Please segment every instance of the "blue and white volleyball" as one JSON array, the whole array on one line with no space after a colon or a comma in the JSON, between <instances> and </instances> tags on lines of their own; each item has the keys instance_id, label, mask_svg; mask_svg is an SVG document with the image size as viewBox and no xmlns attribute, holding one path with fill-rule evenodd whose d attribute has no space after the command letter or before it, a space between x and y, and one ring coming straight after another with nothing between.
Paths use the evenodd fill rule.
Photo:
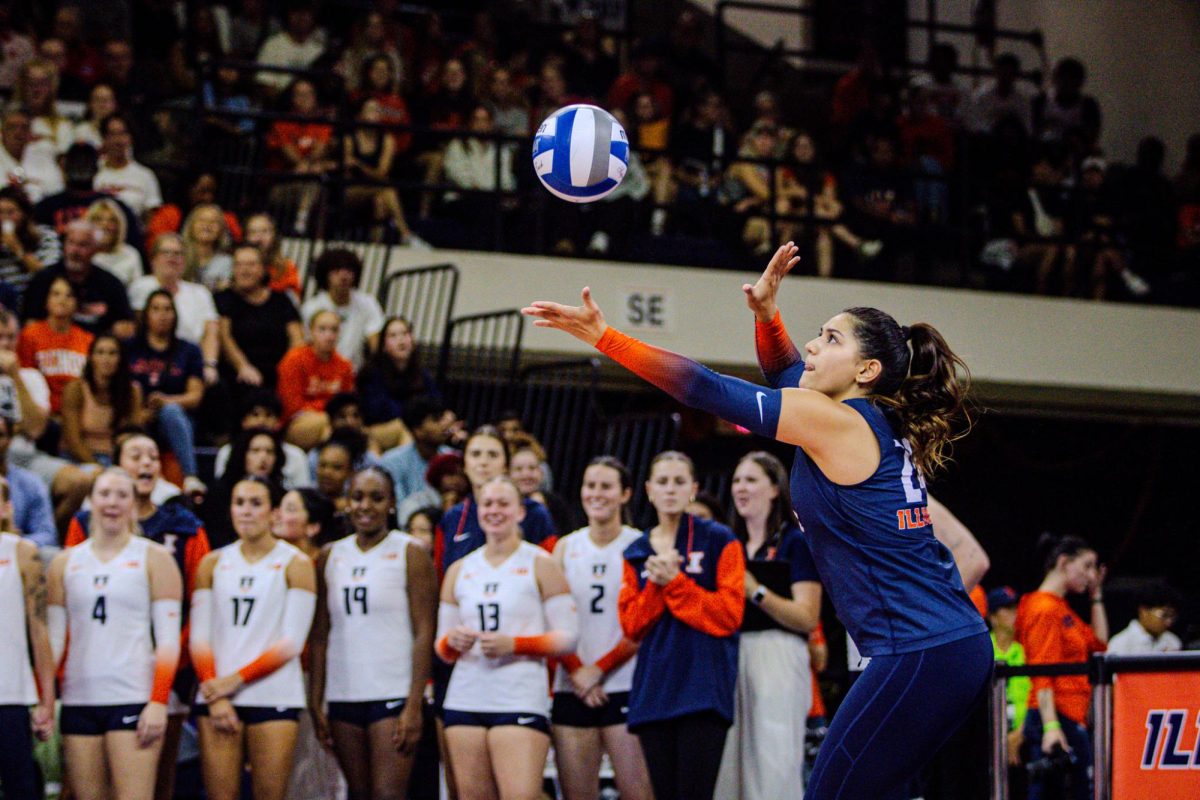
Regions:
<instances>
[{"instance_id":1,"label":"blue and white volleyball","mask_svg":"<svg viewBox=\"0 0 1200 800\"><path fill-rule=\"evenodd\" d=\"M542 122L535 135L533 146L533 164L535 172L545 188L557 197L570 202L585 203L600 199L612 192L625 176L629 154L629 142L623 126L607 111L593 105L577 104L559 109Z\"/></svg>"}]
</instances>

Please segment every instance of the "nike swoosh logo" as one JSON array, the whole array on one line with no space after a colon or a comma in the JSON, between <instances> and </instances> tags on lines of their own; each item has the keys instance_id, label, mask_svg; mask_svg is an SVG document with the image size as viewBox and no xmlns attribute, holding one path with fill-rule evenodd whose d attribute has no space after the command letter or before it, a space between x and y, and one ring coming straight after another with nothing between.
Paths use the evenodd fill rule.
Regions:
<instances>
[{"instance_id":1,"label":"nike swoosh logo","mask_svg":"<svg viewBox=\"0 0 1200 800\"><path fill-rule=\"evenodd\" d=\"M404 700L393 700L385 703L385 708L390 710L395 708L403 704Z\"/></svg>"},{"instance_id":2,"label":"nike swoosh logo","mask_svg":"<svg viewBox=\"0 0 1200 800\"><path fill-rule=\"evenodd\" d=\"M135 715L129 716L122 717L122 724L130 724L135 722L139 720L139 715Z\"/></svg>"},{"instance_id":3,"label":"nike swoosh logo","mask_svg":"<svg viewBox=\"0 0 1200 800\"><path fill-rule=\"evenodd\" d=\"M532 723L536 721L537 717L533 716L518 716L516 721L518 725L527 725Z\"/></svg>"},{"instance_id":4,"label":"nike swoosh logo","mask_svg":"<svg viewBox=\"0 0 1200 800\"><path fill-rule=\"evenodd\" d=\"M758 411L760 419L760 424L763 424L764 420L763 404L763 400L767 395L763 392L759 391L755 393L758 407Z\"/></svg>"}]
</instances>

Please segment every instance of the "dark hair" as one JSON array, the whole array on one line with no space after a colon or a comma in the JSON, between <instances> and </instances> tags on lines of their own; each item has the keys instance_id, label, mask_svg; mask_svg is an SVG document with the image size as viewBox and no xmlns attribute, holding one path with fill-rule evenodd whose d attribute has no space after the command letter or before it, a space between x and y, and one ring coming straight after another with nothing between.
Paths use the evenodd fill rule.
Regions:
<instances>
[{"instance_id":1,"label":"dark hair","mask_svg":"<svg viewBox=\"0 0 1200 800\"><path fill-rule=\"evenodd\" d=\"M363 265L359 256L349 249L336 247L324 250L314 265L315 275L319 288L323 290L328 290L328 281L330 273L337 270L350 270L354 275L354 284L357 285L361 279Z\"/></svg>"},{"instance_id":2,"label":"dark hair","mask_svg":"<svg viewBox=\"0 0 1200 800\"><path fill-rule=\"evenodd\" d=\"M148 333L147 326L148 310L152 301L159 297L163 297L169 302L175 323L171 326L168 336L169 341L167 350L168 354L174 353L178 345L178 340L176 331L179 317L177 308L172 294L164 289L156 289L146 297L142 312L139 318L135 338L143 347L148 347Z\"/></svg>"},{"instance_id":3,"label":"dark hair","mask_svg":"<svg viewBox=\"0 0 1200 800\"><path fill-rule=\"evenodd\" d=\"M1158 578L1150 581L1138 589L1136 593L1136 600L1138 608L1152 608L1169 607L1177 609L1181 606L1181 595L1164 579Z\"/></svg>"},{"instance_id":4,"label":"dark hair","mask_svg":"<svg viewBox=\"0 0 1200 800\"><path fill-rule=\"evenodd\" d=\"M273 482L281 484L285 457L279 437L276 432L264 427L253 427L240 432L232 445L229 461L226 468L225 478L231 487L238 481L246 477L245 459L252 440L258 436L266 436L272 441L275 454L275 462L268 477Z\"/></svg>"},{"instance_id":5,"label":"dark hair","mask_svg":"<svg viewBox=\"0 0 1200 800\"><path fill-rule=\"evenodd\" d=\"M595 457L588 462L585 469L595 466L606 467L617 472L619 479L619 486L622 491L633 489L633 478L632 474L626 465L614 456L604 455ZM621 512L622 522L627 525L631 524L630 502L622 503Z\"/></svg>"},{"instance_id":6,"label":"dark hair","mask_svg":"<svg viewBox=\"0 0 1200 800\"><path fill-rule=\"evenodd\" d=\"M1060 60L1054 68L1052 74L1055 79L1070 79L1082 83L1086 80L1086 70L1082 62L1075 58L1071 57L1067 57Z\"/></svg>"},{"instance_id":7,"label":"dark hair","mask_svg":"<svg viewBox=\"0 0 1200 800\"><path fill-rule=\"evenodd\" d=\"M113 410L114 435L116 427L128 421L132 412L133 398L133 382L122 342L115 336L110 333L103 333L95 336L90 345L81 377L95 396L99 390L95 375L93 357L96 348L101 341L110 340L116 345L118 354L117 367L109 382L108 390Z\"/></svg>"},{"instance_id":8,"label":"dark hair","mask_svg":"<svg viewBox=\"0 0 1200 800\"><path fill-rule=\"evenodd\" d=\"M854 307L843 310L854 320L854 332L863 358L880 360L882 371L870 388L872 398L893 410L898 418L900 436L910 442L914 463L925 476L933 475L949 458L949 445L969 430L970 420L965 401L969 386L969 372L965 364L950 348L936 328L926 323L917 323L910 327L900 326L893 317L875 308ZM957 428L959 417L966 421L962 430Z\"/></svg>"},{"instance_id":9,"label":"dark hair","mask_svg":"<svg viewBox=\"0 0 1200 800\"><path fill-rule=\"evenodd\" d=\"M405 523L405 528L407 529L413 518L419 516L423 516L429 520L432 527L436 528L440 521L444 513L440 507L431 505L420 508L411 513Z\"/></svg>"},{"instance_id":10,"label":"dark hair","mask_svg":"<svg viewBox=\"0 0 1200 800\"><path fill-rule=\"evenodd\" d=\"M64 275L58 275L50 280L47 286L47 291L45 300L46 302L41 310L46 312L48 317L48 303L50 291L56 283L60 282L66 285L70 294L78 305L81 299L79 289Z\"/></svg>"},{"instance_id":11,"label":"dark hair","mask_svg":"<svg viewBox=\"0 0 1200 800\"><path fill-rule=\"evenodd\" d=\"M772 502L765 526L766 533L765 544L771 548L778 545L783 531L794 524L795 517L792 508L787 469L777 457L765 451L750 452L739 460L738 466L748 461L752 461L762 469L770 482L779 492ZM748 541L748 532L745 519L735 511L731 515L732 529L739 540L744 544Z\"/></svg>"},{"instance_id":12,"label":"dark hair","mask_svg":"<svg viewBox=\"0 0 1200 800\"><path fill-rule=\"evenodd\" d=\"M424 371L421 366L420 347L414 338L412 352L404 368L399 370L385 351L385 341L388 329L393 323L400 323L406 326L411 334L413 326L409 320L402 316L391 316L386 321L380 332L377 345L357 382L361 385L369 385L370 381L364 377L372 374L377 376L388 396L399 400L428 392L435 387L428 386Z\"/></svg>"},{"instance_id":13,"label":"dark hair","mask_svg":"<svg viewBox=\"0 0 1200 800\"><path fill-rule=\"evenodd\" d=\"M0 200L8 200L14 203L19 209L23 217L23 222L16 231L17 237L27 251L36 250L40 242L40 235L35 223L33 213L33 206L25 192L20 186L12 185L0 188Z\"/></svg>"},{"instance_id":14,"label":"dark hair","mask_svg":"<svg viewBox=\"0 0 1200 800\"><path fill-rule=\"evenodd\" d=\"M287 85L280 96L282 103L281 110L287 113L293 112L294 104L294 95L296 90L300 84L306 83L313 88L317 106L320 107L322 99L322 91L317 81L303 76L298 76ZM294 11L294 8L289 8L289 11Z\"/></svg>"},{"instance_id":15,"label":"dark hair","mask_svg":"<svg viewBox=\"0 0 1200 800\"><path fill-rule=\"evenodd\" d=\"M654 467L659 463L665 461L678 461L684 463L688 468L690 473L695 481L696 471L693 460L683 452L676 450L666 450L655 455L651 461L647 475L652 474Z\"/></svg>"},{"instance_id":16,"label":"dark hair","mask_svg":"<svg viewBox=\"0 0 1200 800\"><path fill-rule=\"evenodd\" d=\"M1035 550L1043 566L1043 573L1048 573L1054 569L1060 556L1066 555L1070 558L1074 558L1086 551L1096 551L1083 537L1071 535L1062 535L1052 532L1043 532L1038 539Z\"/></svg>"},{"instance_id":17,"label":"dark hair","mask_svg":"<svg viewBox=\"0 0 1200 800\"><path fill-rule=\"evenodd\" d=\"M99 133L103 136L107 135L109 127L113 122L118 121L124 124L127 133L132 135L133 131L133 126L128 116L119 110L104 117L99 123L97 127Z\"/></svg>"},{"instance_id":18,"label":"dark hair","mask_svg":"<svg viewBox=\"0 0 1200 800\"><path fill-rule=\"evenodd\" d=\"M146 438L153 442L155 441L153 436L140 426L128 425L120 427L114 434L114 444L113 461L114 465L118 465L123 454L124 447L132 440L138 438Z\"/></svg>"},{"instance_id":19,"label":"dark hair","mask_svg":"<svg viewBox=\"0 0 1200 800\"><path fill-rule=\"evenodd\" d=\"M353 406L362 410L362 401L358 394L354 392L338 392L328 399L325 406L325 413L331 420L346 408Z\"/></svg>"},{"instance_id":20,"label":"dark hair","mask_svg":"<svg viewBox=\"0 0 1200 800\"><path fill-rule=\"evenodd\" d=\"M231 258L236 258L236 254L244 250L249 250L256 253L262 266L263 272L260 282L260 286L269 286L272 279L270 265L267 259L267 254L263 252L260 248L250 243L243 242L234 246L230 253Z\"/></svg>"},{"instance_id":21,"label":"dark hair","mask_svg":"<svg viewBox=\"0 0 1200 800\"><path fill-rule=\"evenodd\" d=\"M400 527L397 519L395 482L391 474L384 468L375 463L354 471L347 484L351 487L359 477L365 474L370 474L380 478L386 485L391 498L392 504L387 513L385 523L388 530L394 530Z\"/></svg>"},{"instance_id":22,"label":"dark hair","mask_svg":"<svg viewBox=\"0 0 1200 800\"><path fill-rule=\"evenodd\" d=\"M63 172L67 189L92 189L94 177L98 170L98 150L88 143L78 142L69 147L63 157Z\"/></svg>"},{"instance_id":23,"label":"dark hair","mask_svg":"<svg viewBox=\"0 0 1200 800\"><path fill-rule=\"evenodd\" d=\"M464 466L463 456L456 452L436 454L429 462L425 472L425 480L431 487L440 492L440 482L449 475L463 472Z\"/></svg>"},{"instance_id":24,"label":"dark hair","mask_svg":"<svg viewBox=\"0 0 1200 800\"><path fill-rule=\"evenodd\" d=\"M316 545L321 546L334 539L341 530L335 524L336 510L334 504L315 489L310 487L291 490L298 494L305 507L308 518L309 524L318 524L319 532L313 541Z\"/></svg>"},{"instance_id":25,"label":"dark hair","mask_svg":"<svg viewBox=\"0 0 1200 800\"><path fill-rule=\"evenodd\" d=\"M702 505L708 509L714 521L724 524L728 518L727 512L724 506L719 499L712 493L705 491L698 491L691 501Z\"/></svg>"},{"instance_id":26,"label":"dark hair","mask_svg":"<svg viewBox=\"0 0 1200 800\"><path fill-rule=\"evenodd\" d=\"M280 399L275 393L265 389L256 389L246 394L242 399L238 408L238 417L239 423L253 411L257 408L264 408L277 417L282 417L282 405Z\"/></svg>"},{"instance_id":27,"label":"dark hair","mask_svg":"<svg viewBox=\"0 0 1200 800\"><path fill-rule=\"evenodd\" d=\"M384 89L391 93L396 93L398 81L396 71L390 59L381 53L377 53L364 59L361 64L359 79L359 87L365 93L381 91L370 84L370 74L376 63L383 61L388 67L390 85ZM358 108L356 112L362 109ZM367 98L371 97L367 94Z\"/></svg>"},{"instance_id":28,"label":"dark hair","mask_svg":"<svg viewBox=\"0 0 1200 800\"><path fill-rule=\"evenodd\" d=\"M505 471L509 468L511 460L511 455L508 444L496 426L485 424L474 429L466 441L466 445L468 446L473 439L477 437L485 437L492 438L500 443L504 461ZM465 446L463 453L465 459L467 448Z\"/></svg>"},{"instance_id":29,"label":"dark hair","mask_svg":"<svg viewBox=\"0 0 1200 800\"><path fill-rule=\"evenodd\" d=\"M427 395L419 395L405 405L401 418L407 428L411 432L422 425L429 418L439 419L445 414L446 406L440 399Z\"/></svg>"},{"instance_id":30,"label":"dark hair","mask_svg":"<svg viewBox=\"0 0 1200 800\"><path fill-rule=\"evenodd\" d=\"M264 487L268 493L270 508L274 509L278 507L282 499L284 492L279 482L257 476L245 475L235 481L231 482L230 489L230 503L232 508L233 491L237 484L244 483L251 483Z\"/></svg>"},{"instance_id":31,"label":"dark hair","mask_svg":"<svg viewBox=\"0 0 1200 800\"><path fill-rule=\"evenodd\" d=\"M334 429L329 439L317 448L319 454L331 447L340 447L348 453L352 469L360 462L367 449L367 438L365 433L347 428Z\"/></svg>"}]
</instances>

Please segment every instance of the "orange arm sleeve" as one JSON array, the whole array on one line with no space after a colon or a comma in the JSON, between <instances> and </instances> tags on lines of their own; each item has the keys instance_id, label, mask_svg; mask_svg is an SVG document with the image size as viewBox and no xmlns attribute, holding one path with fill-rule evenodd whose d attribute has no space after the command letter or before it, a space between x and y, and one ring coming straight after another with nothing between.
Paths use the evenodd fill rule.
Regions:
<instances>
[{"instance_id":1,"label":"orange arm sleeve","mask_svg":"<svg viewBox=\"0 0 1200 800\"><path fill-rule=\"evenodd\" d=\"M681 572L666 586L664 592L666 607L676 618L699 631L717 637L725 637L737 632L741 625L744 612L744 579L745 565L741 547L737 541L730 541L723 550L717 565L717 587L715 591L709 591L701 587Z\"/></svg>"},{"instance_id":2,"label":"orange arm sleeve","mask_svg":"<svg viewBox=\"0 0 1200 800\"><path fill-rule=\"evenodd\" d=\"M568 674L572 674L584 665L575 652L564 656L559 659L562 666L567 670Z\"/></svg>"},{"instance_id":3,"label":"orange arm sleeve","mask_svg":"<svg viewBox=\"0 0 1200 800\"><path fill-rule=\"evenodd\" d=\"M64 547L72 547L80 544L84 542L87 535L77 518L72 517L70 521L64 543Z\"/></svg>"},{"instance_id":4,"label":"orange arm sleeve","mask_svg":"<svg viewBox=\"0 0 1200 800\"><path fill-rule=\"evenodd\" d=\"M187 596L190 596L194 588L196 572L202 559L212 550L204 528L200 527L194 536L190 538L185 548L184 569L184 574Z\"/></svg>"},{"instance_id":5,"label":"orange arm sleeve","mask_svg":"<svg viewBox=\"0 0 1200 800\"><path fill-rule=\"evenodd\" d=\"M622 585L618 603L619 617L624 634L634 641L640 641L666 610L662 587L649 581L642 590L638 589L637 573L627 561L624 566Z\"/></svg>"},{"instance_id":6,"label":"orange arm sleeve","mask_svg":"<svg viewBox=\"0 0 1200 800\"><path fill-rule=\"evenodd\" d=\"M764 324L755 320L755 341L758 360L764 373L777 373L782 372L802 360L802 356L787 332L781 318L781 314L778 310L771 322Z\"/></svg>"},{"instance_id":7,"label":"orange arm sleeve","mask_svg":"<svg viewBox=\"0 0 1200 800\"><path fill-rule=\"evenodd\" d=\"M252 661L242 667L237 671L245 683L250 683L271 674L297 655L294 646L284 642L278 642Z\"/></svg>"},{"instance_id":8,"label":"orange arm sleeve","mask_svg":"<svg viewBox=\"0 0 1200 800\"><path fill-rule=\"evenodd\" d=\"M170 692L175 677L178 659L174 658L169 661L161 658L156 658L152 689L150 698L152 702L168 704Z\"/></svg>"},{"instance_id":9,"label":"orange arm sleeve","mask_svg":"<svg viewBox=\"0 0 1200 800\"><path fill-rule=\"evenodd\" d=\"M519 636L513 638L513 655L519 655L541 657L548 657L555 656L561 652L564 646L562 633L554 631L534 636Z\"/></svg>"},{"instance_id":10,"label":"orange arm sleeve","mask_svg":"<svg viewBox=\"0 0 1200 800\"><path fill-rule=\"evenodd\" d=\"M610 673L625 663L636 654L638 647L636 643L627 638L622 638L614 648L597 660L596 665L605 674Z\"/></svg>"}]
</instances>

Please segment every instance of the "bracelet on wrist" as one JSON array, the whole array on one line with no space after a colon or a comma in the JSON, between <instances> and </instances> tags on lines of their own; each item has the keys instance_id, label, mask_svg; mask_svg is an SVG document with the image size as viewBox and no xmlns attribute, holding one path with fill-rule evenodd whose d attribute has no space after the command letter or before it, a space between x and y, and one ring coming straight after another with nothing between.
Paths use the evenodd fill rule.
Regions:
<instances>
[{"instance_id":1,"label":"bracelet on wrist","mask_svg":"<svg viewBox=\"0 0 1200 800\"><path fill-rule=\"evenodd\" d=\"M1103 596L1098 596L1091 599L1091 604L1103 604L1104 600Z\"/></svg>"},{"instance_id":2,"label":"bracelet on wrist","mask_svg":"<svg viewBox=\"0 0 1200 800\"><path fill-rule=\"evenodd\" d=\"M760 584L751 595L750 600L755 606L761 606L765 599L767 591L766 587Z\"/></svg>"},{"instance_id":3,"label":"bracelet on wrist","mask_svg":"<svg viewBox=\"0 0 1200 800\"><path fill-rule=\"evenodd\" d=\"M1043 724L1043 728L1045 732L1054 731L1062 731L1062 726L1061 722L1057 720L1052 720L1054 721L1047 722Z\"/></svg>"}]
</instances>

